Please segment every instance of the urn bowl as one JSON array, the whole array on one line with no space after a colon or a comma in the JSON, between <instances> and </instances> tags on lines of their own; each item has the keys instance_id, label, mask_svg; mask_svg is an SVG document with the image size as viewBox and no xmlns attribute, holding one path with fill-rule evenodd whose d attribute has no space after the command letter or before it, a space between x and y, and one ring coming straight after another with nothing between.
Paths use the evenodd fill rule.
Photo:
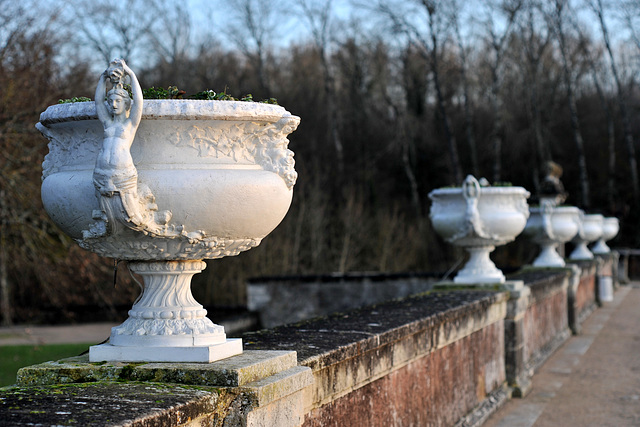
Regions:
<instances>
[{"instance_id":1,"label":"urn bowl","mask_svg":"<svg viewBox=\"0 0 640 427\"><path fill-rule=\"evenodd\" d=\"M542 267L562 267L566 264L563 259L556 251L556 247L569 241L575 237L579 230L579 223L581 211L577 207L569 206L553 207L548 205L541 207L534 207L530 209L531 213L523 234L525 234L542 247L542 251L534 261L532 265Z\"/></svg>"},{"instance_id":2,"label":"urn bowl","mask_svg":"<svg viewBox=\"0 0 640 427\"><path fill-rule=\"evenodd\" d=\"M588 242L593 242L602 237L603 230L604 220L603 216L599 214L588 214L583 216L582 225L580 231L578 234L580 237Z\"/></svg>"},{"instance_id":3,"label":"urn bowl","mask_svg":"<svg viewBox=\"0 0 640 427\"><path fill-rule=\"evenodd\" d=\"M539 242L553 241L559 243L566 243L575 237L579 230L579 223L580 211L577 207L569 206L551 208L551 212L545 213L544 208L536 207L532 207L530 216L524 231L524 234L531 237L534 241Z\"/></svg>"},{"instance_id":4,"label":"urn bowl","mask_svg":"<svg viewBox=\"0 0 640 427\"><path fill-rule=\"evenodd\" d=\"M602 232L603 216L599 214L588 214L580 216L579 230L573 240L575 242L576 246L570 255L570 259L576 260L579 259L593 259L593 254L587 247L588 244L597 240L602 236Z\"/></svg>"},{"instance_id":5,"label":"urn bowl","mask_svg":"<svg viewBox=\"0 0 640 427\"><path fill-rule=\"evenodd\" d=\"M527 199L530 193L522 187L479 187L479 194L477 198L477 214L479 233L473 232L468 232L470 226L467 203L461 188L446 188L433 190L429 196L432 201L430 216L431 221L436 232L446 240L455 245L464 247L490 245L494 246L503 245L514 240L516 236L523 231L528 217L528 210Z\"/></svg>"},{"instance_id":6,"label":"urn bowl","mask_svg":"<svg viewBox=\"0 0 640 427\"><path fill-rule=\"evenodd\" d=\"M618 234L619 230L619 222L618 218L612 217L604 217L602 223L602 234L597 242L592 249L593 253L600 254L605 254L610 253L610 249L606 242L614 238Z\"/></svg>"},{"instance_id":7,"label":"urn bowl","mask_svg":"<svg viewBox=\"0 0 640 427\"><path fill-rule=\"evenodd\" d=\"M292 153L287 147L287 135L298 127L299 119L280 106L248 102L187 100L145 100L142 119L129 152L137 170L138 196L162 223L164 233L153 233L125 230L117 235L100 235L93 232L100 209L93 174L104 136L103 127L97 117L94 101L50 106L42 113L37 127L49 140L49 152L43 164L42 198L45 209L55 223L83 247L104 256L129 260L189 260L212 259L235 254L255 246L281 222L290 206L296 175Z\"/></svg>"}]
</instances>

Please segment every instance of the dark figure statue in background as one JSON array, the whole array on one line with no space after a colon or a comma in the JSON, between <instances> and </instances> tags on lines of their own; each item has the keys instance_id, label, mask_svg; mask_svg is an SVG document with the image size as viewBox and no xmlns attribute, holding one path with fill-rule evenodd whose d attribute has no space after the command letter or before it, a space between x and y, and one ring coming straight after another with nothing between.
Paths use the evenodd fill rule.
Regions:
<instances>
[{"instance_id":1,"label":"dark figure statue in background","mask_svg":"<svg viewBox=\"0 0 640 427\"><path fill-rule=\"evenodd\" d=\"M550 203L554 206L557 206L561 204L566 200L567 194L561 181L560 181L563 171L562 167L553 161L546 162L544 167L545 171L545 176L541 184L539 195L541 205L545 201Z\"/></svg>"}]
</instances>

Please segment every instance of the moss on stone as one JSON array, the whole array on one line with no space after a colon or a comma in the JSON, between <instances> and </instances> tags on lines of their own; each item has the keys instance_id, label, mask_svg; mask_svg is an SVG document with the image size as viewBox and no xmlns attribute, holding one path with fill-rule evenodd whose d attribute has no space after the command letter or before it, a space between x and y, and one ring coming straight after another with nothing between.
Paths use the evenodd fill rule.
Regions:
<instances>
[{"instance_id":1,"label":"moss on stone","mask_svg":"<svg viewBox=\"0 0 640 427\"><path fill-rule=\"evenodd\" d=\"M101 425L107 417L114 424L120 425L132 420L153 418L160 425L174 425L180 419L193 419L204 414L218 413L222 415L226 414L235 395L227 390L209 387L143 382L127 382L97 381L90 383L64 384L26 387L13 386L0 390L0 419L12 425L40 424L53 425ZM123 404L123 402L135 402L135 404ZM220 418L220 425L225 418Z\"/></svg>"}]
</instances>

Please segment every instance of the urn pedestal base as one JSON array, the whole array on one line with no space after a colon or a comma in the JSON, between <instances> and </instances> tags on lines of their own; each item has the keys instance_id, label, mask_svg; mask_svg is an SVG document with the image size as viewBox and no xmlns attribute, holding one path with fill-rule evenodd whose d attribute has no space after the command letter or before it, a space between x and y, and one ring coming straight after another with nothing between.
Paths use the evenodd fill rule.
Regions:
<instances>
[{"instance_id":1,"label":"urn pedestal base","mask_svg":"<svg viewBox=\"0 0 640 427\"><path fill-rule=\"evenodd\" d=\"M234 339L226 339L224 343L208 346L172 347L168 346L158 347L133 347L117 346L109 344L104 344L90 347L89 362L117 361L124 362L194 362L209 363L237 355L242 354L243 350L242 345L242 341L239 337Z\"/></svg>"},{"instance_id":2,"label":"urn pedestal base","mask_svg":"<svg viewBox=\"0 0 640 427\"><path fill-rule=\"evenodd\" d=\"M570 253L569 259L574 260L589 260L594 258L593 253L589 249L587 245L588 241L582 240L576 241L576 246L574 250Z\"/></svg>"},{"instance_id":3,"label":"urn pedestal base","mask_svg":"<svg viewBox=\"0 0 640 427\"><path fill-rule=\"evenodd\" d=\"M603 254L607 254L611 252L611 250L607 244L605 243L604 239L599 239L596 243L592 248L591 252L594 254L602 255Z\"/></svg>"},{"instance_id":4,"label":"urn pedestal base","mask_svg":"<svg viewBox=\"0 0 640 427\"><path fill-rule=\"evenodd\" d=\"M454 279L454 283L460 284L495 283L504 283L506 279L502 271L498 269L490 258L490 254L496 247L488 245L479 247L466 247L465 250L469 253L470 257L463 269L458 272Z\"/></svg>"},{"instance_id":5,"label":"urn pedestal base","mask_svg":"<svg viewBox=\"0 0 640 427\"><path fill-rule=\"evenodd\" d=\"M538 267L563 267L566 265L564 259L560 256L556 250L556 247L561 243L557 242L550 243L540 243L542 249L540 253L533 263L533 266Z\"/></svg>"},{"instance_id":6,"label":"urn pedestal base","mask_svg":"<svg viewBox=\"0 0 640 427\"><path fill-rule=\"evenodd\" d=\"M145 282L142 293L129 312L129 318L122 324L113 328L108 344L90 347L90 362L113 361L142 362L211 362L242 353L242 339L227 339L223 326L217 325L206 317L207 311L193 297L190 286L192 276L207 267L203 261L185 260L181 261L129 262L129 270L142 276Z\"/></svg>"}]
</instances>

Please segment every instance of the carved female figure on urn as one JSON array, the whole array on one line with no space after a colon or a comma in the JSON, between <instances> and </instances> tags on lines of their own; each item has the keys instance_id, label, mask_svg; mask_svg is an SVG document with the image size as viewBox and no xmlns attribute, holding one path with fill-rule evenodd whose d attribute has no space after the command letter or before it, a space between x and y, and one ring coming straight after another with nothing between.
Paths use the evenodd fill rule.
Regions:
<instances>
[{"instance_id":1,"label":"carved female figure on urn","mask_svg":"<svg viewBox=\"0 0 640 427\"><path fill-rule=\"evenodd\" d=\"M97 157L93 175L94 184L99 202L101 212L94 213L94 219L98 220L87 237L96 237L101 235L116 234L117 222L124 222L126 226L130 222L139 226L146 222L138 203L138 175L130 151L142 114L143 102L142 91L134 73L122 59L115 59L101 75L96 88L95 99L96 113L104 129L103 142ZM130 77L133 96L133 101L124 87L124 78ZM107 81L111 83L112 87L107 93Z\"/></svg>"},{"instance_id":2,"label":"carved female figure on urn","mask_svg":"<svg viewBox=\"0 0 640 427\"><path fill-rule=\"evenodd\" d=\"M167 224L171 217L170 211L157 212L154 196L146 186L139 185L137 172L130 150L142 117L143 107L143 94L136 75L122 59L115 59L101 75L96 88L95 98L96 114L104 129L103 142L97 157L93 175L93 179L100 208L93 216L96 221L85 234L85 239L117 234L121 231L120 225L133 230L158 234L163 225ZM124 86L127 75L131 82L133 101ZM113 86L107 92L107 80Z\"/></svg>"},{"instance_id":3,"label":"carved female figure on urn","mask_svg":"<svg viewBox=\"0 0 640 427\"><path fill-rule=\"evenodd\" d=\"M107 70L101 75L96 89L95 100L97 116L104 128L104 137L102 146L98 155L94 172L94 183L101 196L110 197L117 193L135 192L137 185L137 172L130 151L142 114L143 101L141 88L135 75L123 60L115 60ZM132 101L123 86L125 74L131 77L131 85L134 98ZM114 85L106 94L106 103L104 100L107 79Z\"/></svg>"}]
</instances>

